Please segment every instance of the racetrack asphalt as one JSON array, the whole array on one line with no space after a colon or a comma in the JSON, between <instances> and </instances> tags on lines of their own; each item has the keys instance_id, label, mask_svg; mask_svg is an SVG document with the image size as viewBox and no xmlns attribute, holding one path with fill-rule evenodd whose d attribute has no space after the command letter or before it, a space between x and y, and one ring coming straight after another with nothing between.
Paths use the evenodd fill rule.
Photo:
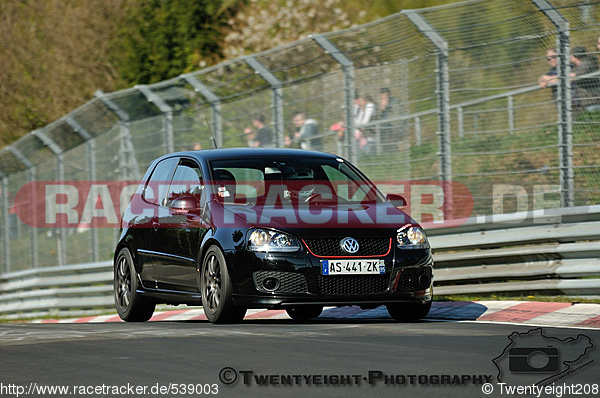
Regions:
<instances>
[{"instance_id":1,"label":"racetrack asphalt","mask_svg":"<svg viewBox=\"0 0 600 398\"><path fill-rule=\"evenodd\" d=\"M588 304L564 302L544 302L495 300L491 301L434 302L426 319L433 320L470 320L498 322L526 323L543 326L566 326L600 328L600 304ZM357 306L327 307L320 316L321 319L391 319L384 306L364 310ZM181 307L163 306L161 310L157 309L150 321L156 322L161 321L206 320L202 307L194 308L172 309ZM38 323L89 323L120 322L121 320L117 314L112 315L90 316L75 318L51 319L40 319L32 321ZM290 319L284 310L248 310L245 319Z\"/></svg>"},{"instance_id":2,"label":"racetrack asphalt","mask_svg":"<svg viewBox=\"0 0 600 398\"><path fill-rule=\"evenodd\" d=\"M194 385L216 385L219 397L249 397L325 396L329 397L400 396L463 397L501 396L497 377L509 370L497 367L493 360L503 354L514 336L537 330L556 341L579 338L593 343L570 367L575 370L559 383L598 383L600 330L467 321L425 321L409 324L396 323L390 319L322 318L309 322L297 322L290 319L249 319L237 325L213 325L204 320L137 323L0 324L0 396L13 396L5 387L11 384L37 388L44 385L93 386L146 386L148 393L153 386ZM201 396L207 395L174 394L130 394L118 396ZM483 394L482 387L488 376L495 391L490 395ZM561 348L561 354L566 358L569 351L578 347ZM271 385L258 385L258 380L268 380ZM232 385L224 385L237 376ZM93 396L116 396L97 394Z\"/></svg>"}]
</instances>

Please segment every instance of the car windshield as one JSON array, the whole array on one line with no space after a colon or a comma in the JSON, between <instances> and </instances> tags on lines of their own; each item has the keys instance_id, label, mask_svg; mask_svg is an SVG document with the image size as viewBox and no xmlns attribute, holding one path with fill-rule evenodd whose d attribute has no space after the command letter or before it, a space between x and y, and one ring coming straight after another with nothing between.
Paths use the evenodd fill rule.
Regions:
<instances>
[{"instance_id":1,"label":"car windshield","mask_svg":"<svg viewBox=\"0 0 600 398\"><path fill-rule=\"evenodd\" d=\"M383 201L381 194L371 182L340 158L317 159L311 158L272 158L267 157L258 159L235 159L210 161L210 165L216 199L225 203L248 204L266 204L288 201L302 203L329 204L338 204L377 203Z\"/></svg>"}]
</instances>

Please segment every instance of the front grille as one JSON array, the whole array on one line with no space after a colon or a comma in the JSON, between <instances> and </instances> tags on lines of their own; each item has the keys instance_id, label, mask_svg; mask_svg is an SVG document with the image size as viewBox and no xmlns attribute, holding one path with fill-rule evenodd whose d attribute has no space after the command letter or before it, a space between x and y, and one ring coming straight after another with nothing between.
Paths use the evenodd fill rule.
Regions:
<instances>
[{"instance_id":1,"label":"front grille","mask_svg":"<svg viewBox=\"0 0 600 398\"><path fill-rule=\"evenodd\" d=\"M318 286L322 294L335 295L360 295L377 294L382 293L388 290L389 280L389 275L362 275L340 276L331 276L317 275L317 280Z\"/></svg>"},{"instance_id":2,"label":"front grille","mask_svg":"<svg viewBox=\"0 0 600 398\"><path fill-rule=\"evenodd\" d=\"M295 272L275 271L257 271L253 273L254 275L254 280L256 288L261 291L266 292L289 293L306 293L308 289L305 276L303 274ZM262 285L265 278L274 278L278 280L279 284L278 288L274 290L268 290Z\"/></svg>"},{"instance_id":3,"label":"front grille","mask_svg":"<svg viewBox=\"0 0 600 398\"><path fill-rule=\"evenodd\" d=\"M314 255L323 257L332 256L346 256L350 257L371 256L382 256L387 254L390 250L391 240L390 238L356 238L359 244L359 249L357 253L352 254L348 253L342 249L340 244L343 238L320 238L302 239L308 248Z\"/></svg>"},{"instance_id":4,"label":"front grille","mask_svg":"<svg viewBox=\"0 0 600 398\"><path fill-rule=\"evenodd\" d=\"M427 275L430 279L432 275L432 268L428 267L421 268L407 268L402 270L396 291L400 292L402 291L411 292L425 289L426 287L421 286L419 282L419 278L423 275Z\"/></svg>"}]
</instances>

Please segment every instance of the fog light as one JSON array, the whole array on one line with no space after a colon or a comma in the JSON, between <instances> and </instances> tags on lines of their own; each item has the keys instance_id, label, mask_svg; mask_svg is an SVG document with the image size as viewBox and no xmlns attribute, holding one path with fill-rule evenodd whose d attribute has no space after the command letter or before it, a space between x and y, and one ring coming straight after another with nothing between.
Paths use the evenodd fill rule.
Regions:
<instances>
[{"instance_id":1,"label":"fog light","mask_svg":"<svg viewBox=\"0 0 600 398\"><path fill-rule=\"evenodd\" d=\"M278 279L271 277L269 277L264 279L262 283L264 288L269 291L274 291L278 289L280 285L280 283Z\"/></svg>"},{"instance_id":2,"label":"fog light","mask_svg":"<svg viewBox=\"0 0 600 398\"><path fill-rule=\"evenodd\" d=\"M422 288L427 288L429 287L431 283L431 279L429 275L425 274L424 274L420 276L418 280L419 286Z\"/></svg>"}]
</instances>

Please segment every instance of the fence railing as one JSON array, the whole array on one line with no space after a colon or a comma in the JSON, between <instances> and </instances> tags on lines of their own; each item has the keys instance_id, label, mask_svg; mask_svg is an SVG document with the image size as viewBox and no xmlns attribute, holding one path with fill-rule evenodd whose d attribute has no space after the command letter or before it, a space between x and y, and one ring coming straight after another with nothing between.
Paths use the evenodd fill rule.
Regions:
<instances>
[{"instance_id":1,"label":"fence railing","mask_svg":"<svg viewBox=\"0 0 600 398\"><path fill-rule=\"evenodd\" d=\"M506 121L507 125L503 131L508 131L512 136L518 128L519 129L515 120L515 115L517 108L515 105L515 97L538 91L547 91L558 85L554 82L547 85L547 87L543 87L537 84L485 97L450 105L450 110L456 112L457 116L457 125L454 134L460 138L464 138L466 133L464 123L465 108L498 100L506 100L506 106L492 110L499 112L506 112ZM411 121L414 128L414 142L418 145L422 144L420 125L420 121L422 117L436 114L437 109L430 110L412 113L389 118L372 121L365 125L363 129L372 129L375 133L375 149L377 156L383 152L384 143L381 137L381 131L392 124L400 122ZM600 77L600 71L577 76L571 79L576 82L587 79ZM588 109L600 110L600 106L597 108L594 106L600 104L600 97L594 98L595 104L590 104ZM335 135L334 131L314 137L314 139L320 139Z\"/></svg>"},{"instance_id":2,"label":"fence railing","mask_svg":"<svg viewBox=\"0 0 600 398\"><path fill-rule=\"evenodd\" d=\"M533 295L563 295L575 297L600 298L600 206L555 209L473 218L458 227L433 229L427 230L434 253L434 295L466 295L475 296L480 294ZM80 265L21 271L3 275L0 280L0 318L22 318L52 315L90 315L113 309L112 282L112 265L109 261Z\"/></svg>"},{"instance_id":3,"label":"fence railing","mask_svg":"<svg viewBox=\"0 0 600 398\"><path fill-rule=\"evenodd\" d=\"M23 270L110 260L114 245L114 231L91 228L33 228L20 221L14 211L14 198L25 183L38 180L136 180L152 159L170 151L213 147L207 119L220 147L248 146L250 136L243 132L250 125L252 115L261 115L273 132L273 146L295 145L293 115L299 110L319 125L318 146L313 139L313 149L335 152L350 159L373 180L455 180L467 186L475 201L474 214L495 214L514 210L509 206L496 207L493 185L519 184L528 209L538 208L535 186L550 187L558 204L567 207L600 203L600 156L596 146L600 139L600 113L578 106L577 81L570 78L570 48L579 45L595 46L600 32L600 4L586 0L476 0L439 7L409 10L355 28L316 35L268 51L239 58L155 84L143 85L112 93L97 92L91 101L60 119L29 134L0 151L0 240L2 244L2 272L11 273ZM556 95L537 86L538 77L547 71L545 52L551 47L556 49ZM358 115L366 102L376 107L375 116L358 128ZM392 106L383 109L385 91ZM599 92L590 93L597 100Z\"/></svg>"},{"instance_id":4,"label":"fence railing","mask_svg":"<svg viewBox=\"0 0 600 398\"><path fill-rule=\"evenodd\" d=\"M488 223L482 223L482 218L469 219L463 226L446 229L429 230L431 244L434 249L435 273L435 294L440 295L474 295L481 294L530 295L534 294L549 295L583 296L600 298L600 206L591 206L537 211L487 217Z\"/></svg>"}]
</instances>

